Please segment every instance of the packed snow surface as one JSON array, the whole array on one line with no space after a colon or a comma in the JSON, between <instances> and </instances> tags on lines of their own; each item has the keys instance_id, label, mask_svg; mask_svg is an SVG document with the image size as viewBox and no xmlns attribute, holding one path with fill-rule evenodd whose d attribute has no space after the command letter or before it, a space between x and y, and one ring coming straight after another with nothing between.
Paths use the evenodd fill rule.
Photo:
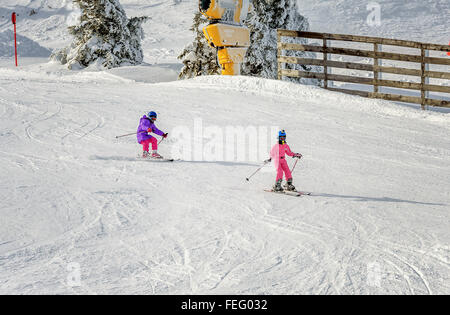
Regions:
<instances>
[{"instance_id":1,"label":"packed snow surface","mask_svg":"<svg viewBox=\"0 0 450 315\"><path fill-rule=\"evenodd\" d=\"M448 190L450 145L448 114L420 111L381 101L363 99L284 82L242 77L207 77L184 81L154 84L137 82L104 72L83 72L69 73L42 70L50 65L31 65L20 70L1 68L0 73L0 157L2 164L0 191L2 223L0 227L0 293L204 293L208 294L367 293L449 293L449 217L450 194ZM225 132L227 126L278 126L287 130L290 148L305 155L294 171L295 183L299 189L313 192L313 196L299 198L263 192L274 183L275 173L268 169L248 181L244 179L259 166L259 162L234 159L198 159L211 139L204 139L204 149L193 144L194 125L199 118L205 128L214 127ZM169 164L138 161L136 155L140 149L134 137L117 139L113 136L133 132L141 115L150 108L159 112L158 127L174 135L161 144L160 153L168 157L179 142L192 143L192 157ZM70 266L80 267L81 286L69 286ZM175 132L183 126L187 133Z\"/></svg>"},{"instance_id":2,"label":"packed snow surface","mask_svg":"<svg viewBox=\"0 0 450 315\"><path fill-rule=\"evenodd\" d=\"M144 42L145 65L104 71L93 69L70 71L44 58L21 58L17 70L11 58L0 58L0 279L0 294L79 294L356 294L450 294L450 193L448 186L450 175L449 113L426 112L389 102L359 98L292 83L244 77L205 77L183 81L175 81L179 65L175 57L193 36L189 29L197 1L183 1L177 5L170 1L122 0L128 16L147 14L153 19L145 25L147 38ZM13 9L20 14L18 28L21 35L47 49L62 48L70 41L65 25L72 12L63 0L0 0L0 33L11 29L9 17ZM274 184L275 172L269 165L247 182L246 178L261 165L274 141L272 127L286 129L291 150L304 154L294 170L294 183L298 189L312 192L313 196L295 197L263 192ZM160 146L160 154L181 159L172 163L141 161L135 157L141 149L133 136L116 139L114 136L135 132L140 117L151 109L159 112L157 126L170 135ZM228 134L237 130L240 135L254 129L263 140L257 147L258 159L240 158L233 147L223 145ZM32 7L38 13L30 15Z\"/></svg>"},{"instance_id":3,"label":"packed snow surface","mask_svg":"<svg viewBox=\"0 0 450 315\"><path fill-rule=\"evenodd\" d=\"M447 25L447 21L450 14L450 2L446 0L378 0L374 1L346 0L298 0L302 12L310 21L311 29L318 32L339 33L344 33L402 39L429 43L448 44L450 40L450 31Z\"/></svg>"}]
</instances>

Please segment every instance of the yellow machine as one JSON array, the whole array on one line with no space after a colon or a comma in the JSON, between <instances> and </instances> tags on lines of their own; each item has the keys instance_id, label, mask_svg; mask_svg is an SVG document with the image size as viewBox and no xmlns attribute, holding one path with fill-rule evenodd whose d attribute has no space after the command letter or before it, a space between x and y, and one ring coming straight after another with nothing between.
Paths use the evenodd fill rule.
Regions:
<instances>
[{"instance_id":1,"label":"yellow machine","mask_svg":"<svg viewBox=\"0 0 450 315\"><path fill-rule=\"evenodd\" d=\"M211 22L208 26L203 29L206 38L211 46L218 49L218 56L219 62L222 68L222 75L240 75L240 66L243 61L248 48L250 45L250 30L242 24L248 14L250 6L250 0L199 0L199 6L200 12L208 18Z\"/></svg>"}]
</instances>

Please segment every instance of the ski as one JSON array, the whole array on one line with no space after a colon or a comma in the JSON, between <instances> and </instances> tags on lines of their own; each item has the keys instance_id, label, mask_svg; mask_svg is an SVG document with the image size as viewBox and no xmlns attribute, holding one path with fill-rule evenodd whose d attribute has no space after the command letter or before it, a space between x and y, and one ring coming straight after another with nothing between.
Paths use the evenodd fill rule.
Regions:
<instances>
[{"instance_id":1,"label":"ski","mask_svg":"<svg viewBox=\"0 0 450 315\"><path fill-rule=\"evenodd\" d=\"M298 197L306 195L311 195L311 193L310 192L294 191L285 191L287 190L280 191L278 192L271 189L266 189L263 191L270 192L280 194L284 194L292 196Z\"/></svg>"},{"instance_id":2,"label":"ski","mask_svg":"<svg viewBox=\"0 0 450 315\"><path fill-rule=\"evenodd\" d=\"M163 158L164 159L157 158L159 159L143 158L143 160L154 162L173 162L176 160L172 159L165 159Z\"/></svg>"},{"instance_id":3,"label":"ski","mask_svg":"<svg viewBox=\"0 0 450 315\"><path fill-rule=\"evenodd\" d=\"M176 159L160 158L142 157L143 156L139 155L138 154L137 159L143 161L160 162L174 162L175 160Z\"/></svg>"},{"instance_id":4,"label":"ski","mask_svg":"<svg viewBox=\"0 0 450 315\"><path fill-rule=\"evenodd\" d=\"M139 159L143 161L156 162L173 162L176 160L172 159L158 158L141 158Z\"/></svg>"}]
</instances>

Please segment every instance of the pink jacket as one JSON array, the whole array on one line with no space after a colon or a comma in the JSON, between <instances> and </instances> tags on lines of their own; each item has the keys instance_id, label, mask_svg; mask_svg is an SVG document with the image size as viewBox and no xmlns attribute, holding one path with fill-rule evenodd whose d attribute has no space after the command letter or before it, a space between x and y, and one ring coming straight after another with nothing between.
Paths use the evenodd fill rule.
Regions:
<instances>
[{"instance_id":1,"label":"pink jacket","mask_svg":"<svg viewBox=\"0 0 450 315\"><path fill-rule=\"evenodd\" d=\"M286 154L289 156L294 156L294 154L291 150L288 144L275 144L272 148L270 152L270 156L276 165L278 165L280 159L284 159Z\"/></svg>"}]
</instances>

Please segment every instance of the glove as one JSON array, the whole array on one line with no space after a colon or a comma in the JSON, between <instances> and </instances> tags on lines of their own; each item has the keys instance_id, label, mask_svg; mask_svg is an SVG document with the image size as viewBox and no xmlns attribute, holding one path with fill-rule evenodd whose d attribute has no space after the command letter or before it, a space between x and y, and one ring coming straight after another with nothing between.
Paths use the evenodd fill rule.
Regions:
<instances>
[{"instance_id":1,"label":"glove","mask_svg":"<svg viewBox=\"0 0 450 315\"><path fill-rule=\"evenodd\" d=\"M266 164L270 162L271 162L272 158L270 158L264 161L265 165Z\"/></svg>"},{"instance_id":2,"label":"glove","mask_svg":"<svg viewBox=\"0 0 450 315\"><path fill-rule=\"evenodd\" d=\"M153 132L152 128L150 128L146 131L149 133L152 133Z\"/></svg>"},{"instance_id":3,"label":"glove","mask_svg":"<svg viewBox=\"0 0 450 315\"><path fill-rule=\"evenodd\" d=\"M169 133L165 133L165 135L164 133L162 137L164 138L167 138L168 134Z\"/></svg>"},{"instance_id":4,"label":"glove","mask_svg":"<svg viewBox=\"0 0 450 315\"><path fill-rule=\"evenodd\" d=\"M302 159L300 158L302 158L302 154L298 153L295 153L293 157L296 158Z\"/></svg>"}]
</instances>

